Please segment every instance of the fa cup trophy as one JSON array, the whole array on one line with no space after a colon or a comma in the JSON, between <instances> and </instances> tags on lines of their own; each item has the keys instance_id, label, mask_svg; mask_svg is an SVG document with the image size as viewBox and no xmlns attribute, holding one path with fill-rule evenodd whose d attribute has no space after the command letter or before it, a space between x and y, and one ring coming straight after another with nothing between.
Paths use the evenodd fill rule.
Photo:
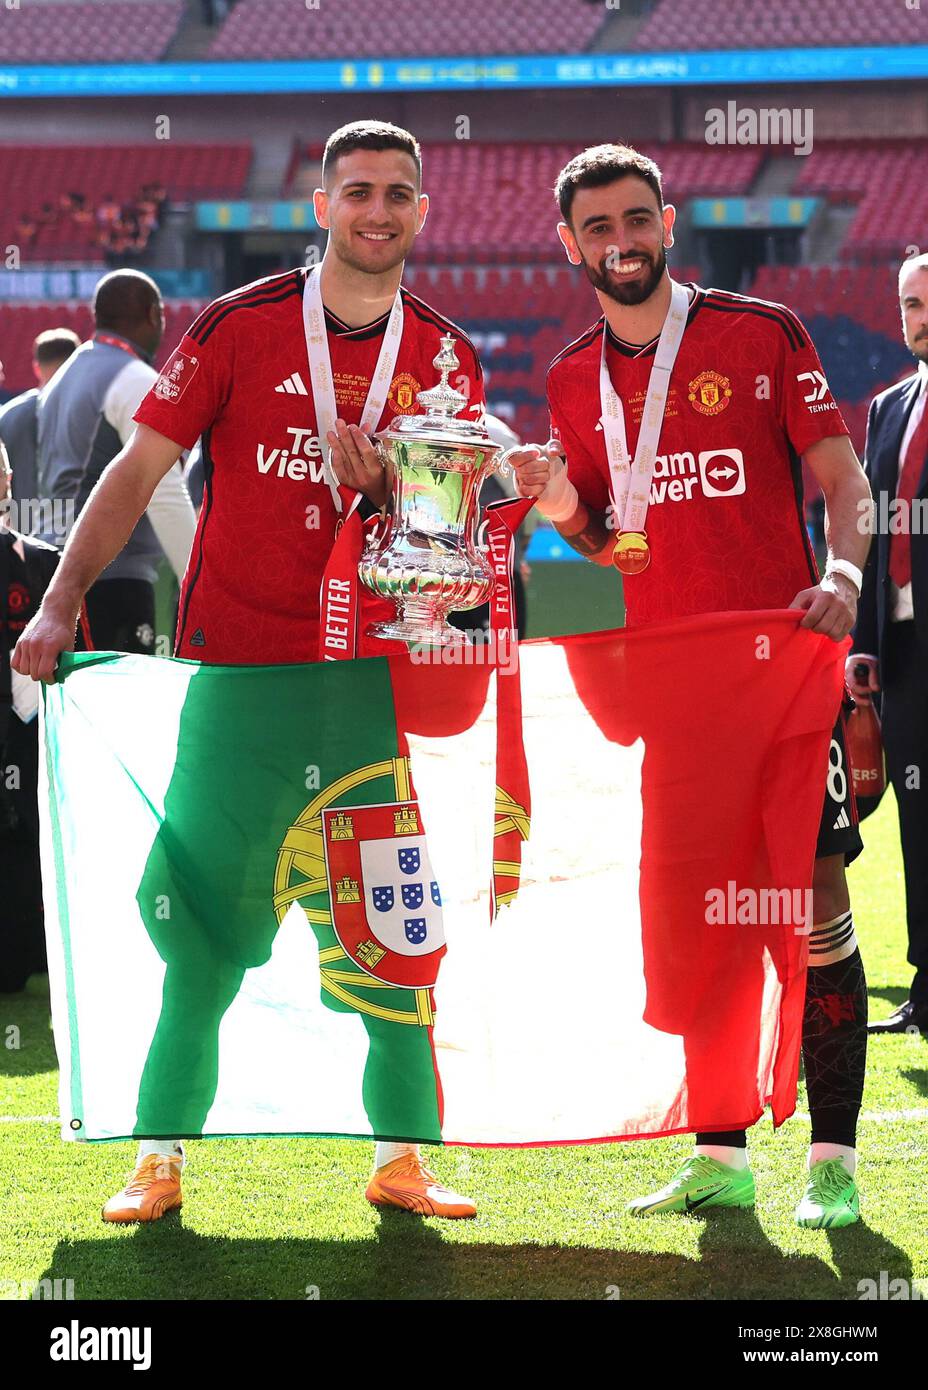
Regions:
<instances>
[{"instance_id":1,"label":"fa cup trophy","mask_svg":"<svg viewBox=\"0 0 928 1390\"><path fill-rule=\"evenodd\" d=\"M426 645L457 645L467 642L466 635L446 622L448 613L476 608L488 600L494 581L489 559L476 538L482 480L495 471L508 470L507 457L476 422L455 418L468 399L449 385L448 376L461 365L454 351L455 339L448 334L432 364L442 374L439 384L416 395L425 414L396 417L390 427L379 435L377 445L387 473L389 493L385 519L369 539L359 565L359 577L369 591L394 601L397 612L394 620L370 625L366 635Z\"/></svg>"}]
</instances>

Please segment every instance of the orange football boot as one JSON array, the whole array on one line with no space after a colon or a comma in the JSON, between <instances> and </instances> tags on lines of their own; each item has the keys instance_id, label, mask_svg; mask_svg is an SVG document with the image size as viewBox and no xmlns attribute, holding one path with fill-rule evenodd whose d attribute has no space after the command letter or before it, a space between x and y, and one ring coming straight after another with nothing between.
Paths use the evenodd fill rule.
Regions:
<instances>
[{"instance_id":1,"label":"orange football boot","mask_svg":"<svg viewBox=\"0 0 928 1390\"><path fill-rule=\"evenodd\" d=\"M165 1155L152 1154L142 1160L131 1175L124 1189L107 1201L102 1210L103 1221L122 1223L149 1222L160 1219L166 1212L182 1205L181 1180L182 1158Z\"/></svg>"},{"instance_id":2,"label":"orange football boot","mask_svg":"<svg viewBox=\"0 0 928 1390\"><path fill-rule=\"evenodd\" d=\"M368 1201L375 1205L396 1207L426 1216L453 1218L471 1218L476 1216L476 1207L469 1199L442 1186L415 1153L409 1153L401 1156L375 1170L365 1194Z\"/></svg>"}]
</instances>

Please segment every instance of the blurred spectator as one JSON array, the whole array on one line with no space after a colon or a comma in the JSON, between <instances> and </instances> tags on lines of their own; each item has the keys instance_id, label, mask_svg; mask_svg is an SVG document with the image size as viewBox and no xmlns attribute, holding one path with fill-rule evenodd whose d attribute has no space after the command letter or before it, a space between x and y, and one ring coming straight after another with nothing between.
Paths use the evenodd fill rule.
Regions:
<instances>
[{"instance_id":1,"label":"blurred spectator","mask_svg":"<svg viewBox=\"0 0 928 1390\"><path fill-rule=\"evenodd\" d=\"M38 230L38 225L35 219L31 214L23 212L17 224L17 237L22 248L31 248L35 242Z\"/></svg>"},{"instance_id":2,"label":"blurred spectator","mask_svg":"<svg viewBox=\"0 0 928 1390\"><path fill-rule=\"evenodd\" d=\"M49 202L44 203L39 213L22 212L17 227L19 244L29 249L42 244L42 233L45 228L70 227L77 229L97 228L96 242L115 264L124 257L141 254L147 247L151 234L158 229L167 195L164 185L155 180L142 186L137 196L121 205L111 193L106 193L101 203L94 208L88 205L87 195L80 191L61 193L56 206ZM87 243L88 231L75 232L75 241L79 246Z\"/></svg>"},{"instance_id":3,"label":"blurred spectator","mask_svg":"<svg viewBox=\"0 0 928 1390\"><path fill-rule=\"evenodd\" d=\"M206 24L217 26L223 23L229 12L228 0L201 0L203 19Z\"/></svg>"},{"instance_id":4,"label":"blurred spectator","mask_svg":"<svg viewBox=\"0 0 928 1390\"><path fill-rule=\"evenodd\" d=\"M107 227L118 219L120 212L120 206L111 193L104 194L103 202L98 207L96 213L96 220L100 226Z\"/></svg>"},{"instance_id":5,"label":"blurred spectator","mask_svg":"<svg viewBox=\"0 0 928 1390\"><path fill-rule=\"evenodd\" d=\"M0 406L12 399L12 393L5 388L5 369L2 361L0 361Z\"/></svg>"},{"instance_id":6,"label":"blurred spectator","mask_svg":"<svg viewBox=\"0 0 928 1390\"><path fill-rule=\"evenodd\" d=\"M71 193L71 216L74 222L81 224L87 224L94 221L94 215L87 207L87 201L86 196L82 193Z\"/></svg>"},{"instance_id":7,"label":"blurred spectator","mask_svg":"<svg viewBox=\"0 0 928 1390\"><path fill-rule=\"evenodd\" d=\"M134 433L133 414L158 377L151 363L164 331L163 303L156 283L139 271L121 269L104 276L96 286L93 306L95 334L69 359L40 394L38 410L38 489L41 501L60 504L47 508L56 521L69 500L78 516L100 476ZM150 653L154 650L155 584L158 563L166 555L179 581L183 576L195 531L195 518L178 463L159 483L148 507L121 552L86 595L91 641L97 649ZM61 537L53 531L42 531L42 539L60 543Z\"/></svg>"},{"instance_id":8,"label":"blurred spectator","mask_svg":"<svg viewBox=\"0 0 928 1390\"><path fill-rule=\"evenodd\" d=\"M69 328L48 330L38 335L33 345L33 372L38 385L16 397L0 408L0 441L5 445L13 470L13 498L18 502L37 499L37 406L39 391L46 386L58 369L80 345L80 337ZM25 530L25 522L20 518L18 527Z\"/></svg>"},{"instance_id":9,"label":"blurred spectator","mask_svg":"<svg viewBox=\"0 0 928 1390\"><path fill-rule=\"evenodd\" d=\"M37 610L59 559L56 551L11 529L6 511L11 478L6 452L0 443L0 775L0 994L21 991L30 975L46 969L40 866L37 790L38 760L37 712L38 686L10 670L10 653L23 629Z\"/></svg>"}]
</instances>

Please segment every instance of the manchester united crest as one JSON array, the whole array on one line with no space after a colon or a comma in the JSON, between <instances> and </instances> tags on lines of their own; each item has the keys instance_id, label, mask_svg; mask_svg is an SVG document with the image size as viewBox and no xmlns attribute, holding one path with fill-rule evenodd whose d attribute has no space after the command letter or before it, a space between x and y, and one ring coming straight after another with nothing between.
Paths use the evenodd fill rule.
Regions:
<instances>
[{"instance_id":1,"label":"manchester united crest","mask_svg":"<svg viewBox=\"0 0 928 1390\"><path fill-rule=\"evenodd\" d=\"M440 889L432 869L417 802L404 802L322 810L324 849L335 933L346 954L366 972L387 984L416 989L428 988L436 983L439 963L446 950Z\"/></svg>"},{"instance_id":2,"label":"manchester united crest","mask_svg":"<svg viewBox=\"0 0 928 1390\"><path fill-rule=\"evenodd\" d=\"M729 378L712 370L700 372L688 385L688 400L696 411L702 415L713 416L720 414L728 405L732 394Z\"/></svg>"},{"instance_id":3,"label":"manchester united crest","mask_svg":"<svg viewBox=\"0 0 928 1390\"><path fill-rule=\"evenodd\" d=\"M409 372L403 372L394 377L388 395L388 399L393 406L396 413L401 414L415 413L417 405L417 394L422 388L420 383Z\"/></svg>"}]
</instances>

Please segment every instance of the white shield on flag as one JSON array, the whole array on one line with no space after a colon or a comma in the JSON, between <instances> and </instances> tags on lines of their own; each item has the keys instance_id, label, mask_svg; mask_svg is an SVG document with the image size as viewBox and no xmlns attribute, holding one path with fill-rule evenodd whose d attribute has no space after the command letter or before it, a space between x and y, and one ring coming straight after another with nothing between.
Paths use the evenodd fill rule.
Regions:
<instances>
[{"instance_id":1,"label":"white shield on flag","mask_svg":"<svg viewBox=\"0 0 928 1390\"><path fill-rule=\"evenodd\" d=\"M445 944L440 891L432 869L424 836L363 840L359 846L367 923L373 936L390 950L405 956L429 955Z\"/></svg>"}]
</instances>

